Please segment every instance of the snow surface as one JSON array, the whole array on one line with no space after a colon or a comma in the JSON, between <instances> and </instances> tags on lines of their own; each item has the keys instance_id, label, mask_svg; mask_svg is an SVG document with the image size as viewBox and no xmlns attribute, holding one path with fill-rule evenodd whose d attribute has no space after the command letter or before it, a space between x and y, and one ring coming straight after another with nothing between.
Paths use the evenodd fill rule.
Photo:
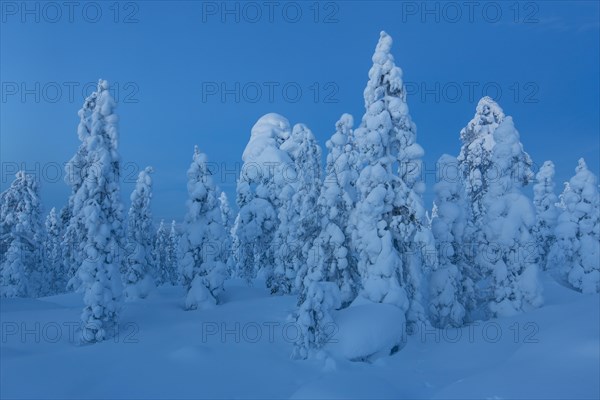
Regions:
<instances>
[{"instance_id":1,"label":"snow surface","mask_svg":"<svg viewBox=\"0 0 600 400\"><path fill-rule=\"evenodd\" d=\"M14 298L1 299L0 310L2 325L0 349L0 398L59 398L63 399L124 398L462 398L600 398L599 294L585 295L559 285L544 273L545 305L526 314L496 319L457 329L421 330L408 337L405 347L388 357L381 357L372 362L351 362L333 353L307 361L290 359L295 333L287 317L295 308L296 298L292 296L270 296L260 283L250 287L240 280L227 281L221 304L209 310L184 311L184 290L180 287L161 287L144 300L125 303L121 316L119 336L91 345L81 345L69 340L69 331L64 324L78 323L83 300L79 294L66 294L38 299ZM378 327L367 316L361 315L365 331ZM230 331L222 338L223 331L212 334L210 328L221 326ZM56 324L62 327L60 338L54 343ZM337 314L341 332L346 327ZM354 314L361 306L350 307ZM237 322L239 341L235 337ZM274 334L269 335L269 323ZM39 332L38 342L33 332Z\"/></svg>"}]
</instances>

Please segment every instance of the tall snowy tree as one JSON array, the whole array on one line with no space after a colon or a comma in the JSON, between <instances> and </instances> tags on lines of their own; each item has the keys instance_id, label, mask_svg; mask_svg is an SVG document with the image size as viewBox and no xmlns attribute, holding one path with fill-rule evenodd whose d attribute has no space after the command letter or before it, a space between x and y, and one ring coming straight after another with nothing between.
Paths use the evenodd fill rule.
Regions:
<instances>
[{"instance_id":1,"label":"tall snowy tree","mask_svg":"<svg viewBox=\"0 0 600 400\"><path fill-rule=\"evenodd\" d=\"M530 201L522 192L521 188L527 184L533 176L531 169L532 161L523 149L518 132L515 128L511 117L506 117L493 132L493 145L491 159L496 175L492 178L484 179L487 190L481 202L483 214L479 216L483 240L476 256L476 261L482 268L484 276L480 287L484 294L484 302L491 316L501 316L512 315L541 305L543 301L541 294L541 285L538 280L538 272L536 248L532 233L535 222L535 214Z\"/></svg>"},{"instance_id":2,"label":"tall snowy tree","mask_svg":"<svg viewBox=\"0 0 600 400\"><path fill-rule=\"evenodd\" d=\"M67 165L67 180L71 185L73 192L70 201L72 208L72 215L66 235L66 241L73 240L69 246L74 252L78 268L68 285L84 293L84 308L81 317L83 323L82 340L88 342L102 341L109 336L117 323L122 289L120 266L122 262L120 258L124 240L119 181L120 164L117 149L118 142L117 117L114 112L115 104L106 81L100 80L96 91L88 97L79 113L81 120L78 131L82 144L77 154ZM72 173L75 169L80 173ZM87 168L80 168L83 164Z\"/></svg>"},{"instance_id":3,"label":"tall snowy tree","mask_svg":"<svg viewBox=\"0 0 600 400\"><path fill-rule=\"evenodd\" d=\"M553 161L545 161L536 176L536 182L533 187L534 196L533 200L536 212L535 239L540 254L539 266L545 269L546 267L548 253L550 249L555 241L555 236L554 231L556 227L558 212L556 205L558 199L554 191L554 179L555 171Z\"/></svg>"},{"instance_id":4,"label":"tall snowy tree","mask_svg":"<svg viewBox=\"0 0 600 400\"><path fill-rule=\"evenodd\" d=\"M289 183L295 180L293 163L287 152L280 149L283 142L289 138L291 129L288 120L278 114L270 113L260 118L252 128L250 140L245 149L242 158L244 162L237 185L237 201L239 212L232 230L233 238L233 254L236 271L236 275L250 283L258 276L266 281L270 288L273 278L274 258L274 239L279 223L278 214L283 201L292 191Z\"/></svg>"},{"instance_id":5,"label":"tall snowy tree","mask_svg":"<svg viewBox=\"0 0 600 400\"><path fill-rule=\"evenodd\" d=\"M42 239L40 202L38 185L34 177L20 170L10 187L0 195L0 225L2 229L2 259L0 265L0 297L36 297L48 294L47 279L41 255Z\"/></svg>"},{"instance_id":6,"label":"tall snowy tree","mask_svg":"<svg viewBox=\"0 0 600 400\"><path fill-rule=\"evenodd\" d=\"M464 324L466 317L466 310L473 307L473 283L465 271L468 267L461 248L464 244L464 238L468 212L462 180L458 172L458 162L456 158L448 155L442 155L437 163L438 181L434 188L436 194L435 203L435 211L431 220L433 234L435 238L438 255L438 266L432 274L430 284L430 312L432 324L437 327L442 328L449 326L458 327Z\"/></svg>"},{"instance_id":7,"label":"tall snowy tree","mask_svg":"<svg viewBox=\"0 0 600 400\"><path fill-rule=\"evenodd\" d=\"M289 201L284 202L280 208L280 222L276 235L277 250L275 256L275 268L271 288L272 293L285 294L293 292L302 285L302 280L307 271L306 262L312 241L318 235L319 215L316 211L321 183L321 150L312 132L303 124L296 124L293 128L290 137L281 145L281 149L289 154L295 171L295 178L290 183L293 188Z\"/></svg>"},{"instance_id":8,"label":"tall snowy tree","mask_svg":"<svg viewBox=\"0 0 600 400\"><path fill-rule=\"evenodd\" d=\"M186 310L208 307L217 304L219 295L223 290L223 285L226 275L226 265L227 249L223 247L222 243L226 234L222 221L217 194L207 163L207 157L195 147L193 160L187 173L188 179L188 209L184 222L183 234L180 243L181 267L183 282L187 290L186 303Z\"/></svg>"},{"instance_id":9,"label":"tall snowy tree","mask_svg":"<svg viewBox=\"0 0 600 400\"><path fill-rule=\"evenodd\" d=\"M562 273L568 283L575 289L584 293L591 293L600 292L600 200L597 177L589 170L584 160L580 158L575 174L570 180L561 197L564 207L558 219L558 224L555 231L556 241L552 247L548 258L549 268L557 270Z\"/></svg>"},{"instance_id":10,"label":"tall snowy tree","mask_svg":"<svg viewBox=\"0 0 600 400\"><path fill-rule=\"evenodd\" d=\"M425 321L421 283L423 270L434 241L428 227L420 193L424 187L418 181L423 150L416 142L416 128L409 115L402 72L395 64L391 52L392 38L383 31L372 58L373 62L364 94L366 111L360 127L355 132L364 165L357 182L359 197L353 220L353 240L357 249L359 271L362 281L362 295L372 301L396 304L407 313L407 320L411 326L420 321Z\"/></svg>"},{"instance_id":11,"label":"tall snowy tree","mask_svg":"<svg viewBox=\"0 0 600 400\"><path fill-rule=\"evenodd\" d=\"M146 297L153 287L156 273L156 268L152 252L154 239L154 231L151 210L152 186L152 179L150 175L153 171L152 167L147 167L139 173L134 192L130 195L131 205L128 216L127 245L128 252L125 273L123 277L125 298L132 300Z\"/></svg>"},{"instance_id":12,"label":"tall snowy tree","mask_svg":"<svg viewBox=\"0 0 600 400\"><path fill-rule=\"evenodd\" d=\"M487 305L490 296L479 289L479 283L484 280L486 273L476 260L480 247L484 246L483 227L486 211L482 201L488 191L489 181L495 179L499 174L496 168L493 164L492 153L495 143L493 133L505 118L505 114L499 105L492 99L486 96L479 100L474 118L459 132L462 145L459 156L457 157L459 170L466 193L466 198L468 207L467 218L467 223L464 234L464 240L461 252L469 268L464 272L475 284L477 289L475 293L475 308L469 311L471 319L483 318L488 314Z\"/></svg>"},{"instance_id":13,"label":"tall snowy tree","mask_svg":"<svg viewBox=\"0 0 600 400\"><path fill-rule=\"evenodd\" d=\"M48 279L48 294L56 294L65 292L68 279L67 272L62 255L62 241L63 229L60 217L57 213L55 208L52 208L46 219L45 225L46 230L44 248L44 261Z\"/></svg>"}]
</instances>

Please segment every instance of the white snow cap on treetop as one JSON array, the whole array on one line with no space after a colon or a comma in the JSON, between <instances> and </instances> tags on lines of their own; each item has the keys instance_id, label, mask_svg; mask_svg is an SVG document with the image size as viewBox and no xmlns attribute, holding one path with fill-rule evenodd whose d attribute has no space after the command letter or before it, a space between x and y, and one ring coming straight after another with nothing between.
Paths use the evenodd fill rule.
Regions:
<instances>
[{"instance_id":1,"label":"white snow cap on treetop","mask_svg":"<svg viewBox=\"0 0 600 400\"><path fill-rule=\"evenodd\" d=\"M251 136L249 142L244 151L242 156L243 162L248 162L257 161L266 148L279 148L280 144L290 136L291 130L289 121L284 117L275 113L269 113L258 119L251 131ZM281 161L279 160L271 160L274 161Z\"/></svg>"}]
</instances>

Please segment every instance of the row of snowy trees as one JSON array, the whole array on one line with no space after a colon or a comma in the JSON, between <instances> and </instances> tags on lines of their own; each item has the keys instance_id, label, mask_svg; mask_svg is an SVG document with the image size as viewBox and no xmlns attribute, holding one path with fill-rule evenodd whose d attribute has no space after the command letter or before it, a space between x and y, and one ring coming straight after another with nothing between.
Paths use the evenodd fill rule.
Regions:
<instances>
[{"instance_id":1,"label":"row of snowy trees","mask_svg":"<svg viewBox=\"0 0 600 400\"><path fill-rule=\"evenodd\" d=\"M443 155L438 162L434 209L429 216L422 200L421 162L424 152L416 140L416 127L409 113L402 73L391 54L392 38L382 31L364 94L365 113L356 129L351 114L342 115L327 145L325 174L321 167L322 151L309 127L291 123L279 114L266 114L255 123L242 158L244 163L236 189L237 216L232 212L225 195L213 181L206 156L195 148L188 174L187 212L179 231L173 222L169 231L163 221L155 232L151 215L152 168L140 171L126 221L119 198L119 157L117 149L117 120L106 80L101 82L79 112L79 149L67 165L67 184L73 189L67 205L59 213L51 209L43 230L37 183L22 172L1 198L0 231L0 288L2 296L42 296L70 289L84 292L83 337L89 341L103 340L117 321L121 300L145 298L155 285L182 283L186 290L185 309L195 309L217 305L227 277L264 282L272 294L297 294L298 308L294 315L301 332L294 355L305 359L325 345L336 310L368 302L395 305L410 334L421 323L437 327L460 326L474 320L523 312L543 304L537 269L547 269L572 287L585 293L600 291L599 264L600 229L598 182L582 160L559 200L554 193L554 165L546 161L534 178L530 156L525 152L512 120L491 98L482 98L474 117L460 133L462 144L458 157ZM535 180L533 205L523 193L523 187Z\"/></svg>"}]
</instances>

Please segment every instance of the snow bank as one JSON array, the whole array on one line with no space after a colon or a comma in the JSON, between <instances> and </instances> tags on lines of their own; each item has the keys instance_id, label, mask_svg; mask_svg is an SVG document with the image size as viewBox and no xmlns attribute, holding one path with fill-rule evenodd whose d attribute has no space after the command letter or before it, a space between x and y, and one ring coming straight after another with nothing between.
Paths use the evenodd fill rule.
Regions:
<instances>
[{"instance_id":1,"label":"snow bank","mask_svg":"<svg viewBox=\"0 0 600 400\"><path fill-rule=\"evenodd\" d=\"M405 321L404 312L399 308L391 304L373 303L367 301L361 302L359 297L352 306L334 313L334 320L336 324L337 331L332 334L329 343L324 347L335 356L356 361L374 360L380 356L385 356L403 347L406 339L405 334Z\"/></svg>"}]
</instances>

